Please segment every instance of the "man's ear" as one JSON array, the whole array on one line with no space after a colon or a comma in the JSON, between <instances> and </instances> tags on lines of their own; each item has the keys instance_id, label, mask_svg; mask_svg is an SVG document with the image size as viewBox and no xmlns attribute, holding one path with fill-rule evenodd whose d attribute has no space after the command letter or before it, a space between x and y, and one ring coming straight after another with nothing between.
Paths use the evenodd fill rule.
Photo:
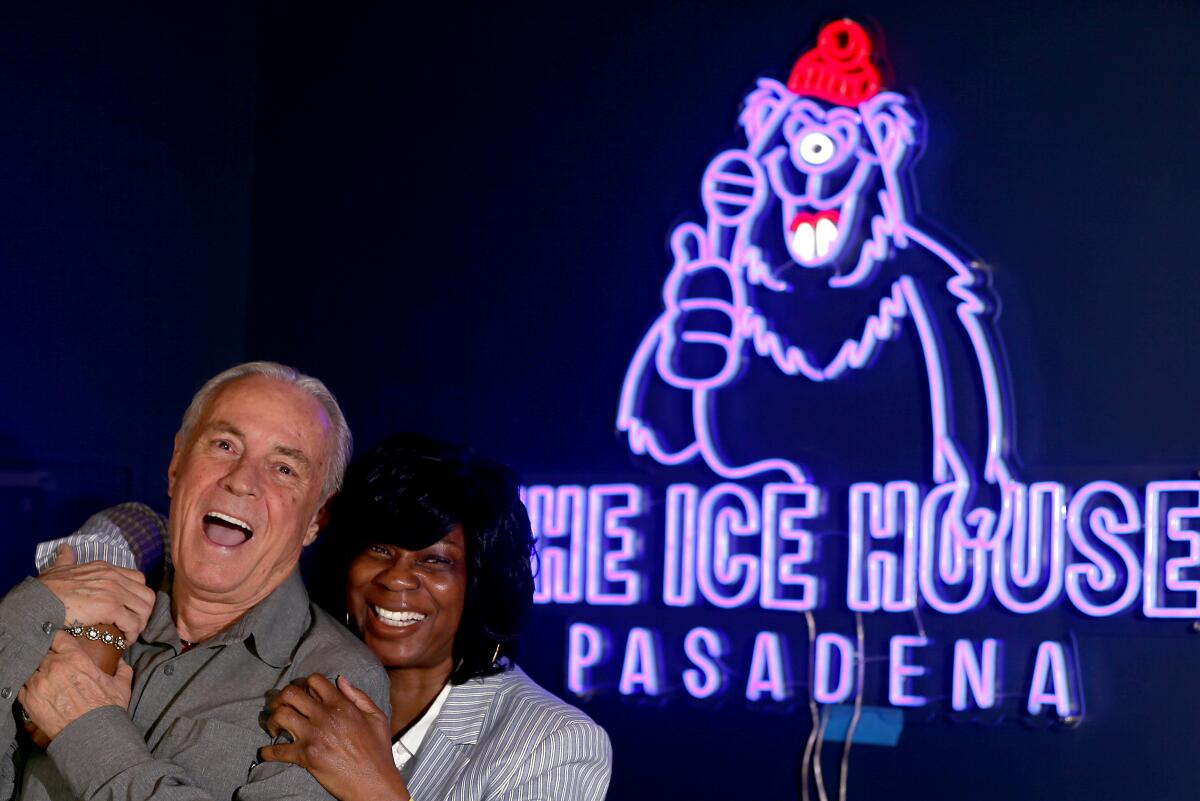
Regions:
<instances>
[{"instance_id":1,"label":"man's ear","mask_svg":"<svg viewBox=\"0 0 1200 801\"><path fill-rule=\"evenodd\" d=\"M327 497L316 511L307 531L302 545L306 547L316 540L318 534L328 524L330 517L330 506L336 494Z\"/></svg>"},{"instance_id":2,"label":"man's ear","mask_svg":"<svg viewBox=\"0 0 1200 801\"><path fill-rule=\"evenodd\" d=\"M181 440L180 433L176 432L174 441L172 457L168 469L168 499L172 496L178 468L178 464L181 456Z\"/></svg>"}]
</instances>

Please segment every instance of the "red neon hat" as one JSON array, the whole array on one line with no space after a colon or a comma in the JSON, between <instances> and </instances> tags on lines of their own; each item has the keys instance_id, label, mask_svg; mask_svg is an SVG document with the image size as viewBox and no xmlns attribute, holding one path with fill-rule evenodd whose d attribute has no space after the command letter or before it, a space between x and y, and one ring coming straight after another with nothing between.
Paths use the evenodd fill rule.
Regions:
<instances>
[{"instance_id":1,"label":"red neon hat","mask_svg":"<svg viewBox=\"0 0 1200 801\"><path fill-rule=\"evenodd\" d=\"M877 94L881 87L880 72L871 62L871 42L864 28L849 19L840 19L827 24L820 30L816 47L805 53L796 62L787 81L787 89L799 95L808 96L848 106L855 106Z\"/></svg>"}]
</instances>

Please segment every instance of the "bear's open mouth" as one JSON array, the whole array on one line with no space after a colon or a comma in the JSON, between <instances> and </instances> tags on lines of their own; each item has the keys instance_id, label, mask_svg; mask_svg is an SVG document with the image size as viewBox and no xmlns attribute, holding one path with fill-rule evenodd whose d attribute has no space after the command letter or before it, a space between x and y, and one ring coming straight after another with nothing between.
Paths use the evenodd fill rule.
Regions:
<instances>
[{"instance_id":1,"label":"bear's open mouth","mask_svg":"<svg viewBox=\"0 0 1200 801\"><path fill-rule=\"evenodd\" d=\"M816 212L803 211L796 214L790 224L792 252L802 264L810 264L826 257L831 251L839 236L838 222L841 214L836 210L825 210Z\"/></svg>"}]
</instances>

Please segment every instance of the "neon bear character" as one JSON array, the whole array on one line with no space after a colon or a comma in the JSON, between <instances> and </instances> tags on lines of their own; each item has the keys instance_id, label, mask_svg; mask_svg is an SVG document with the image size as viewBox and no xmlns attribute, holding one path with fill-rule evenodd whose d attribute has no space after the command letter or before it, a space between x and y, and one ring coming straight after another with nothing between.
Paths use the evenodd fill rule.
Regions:
<instances>
[{"instance_id":1,"label":"neon bear character","mask_svg":"<svg viewBox=\"0 0 1200 801\"><path fill-rule=\"evenodd\" d=\"M710 160L701 182L704 222L683 221L669 235L673 264L662 288L664 308L638 346L625 375L617 421L633 452L668 466L704 465L722 479L810 482L812 465L850 460L873 443L908 442L896 432L913 431L928 444L905 479L955 486L961 522L979 475L1001 495L1013 486L1006 422L1009 411L984 274L967 256L916 220L909 174L923 133L914 102L900 92L886 90L866 30L850 20L836 20L820 29L817 46L797 59L786 84L763 77L745 99L739 122L746 144L725 150ZM865 395L866 376L876 376L889 390ZM981 529L994 518L986 512L974 522ZM869 431L880 420L887 439ZM861 428L864 444L848 447Z\"/></svg>"}]
</instances>

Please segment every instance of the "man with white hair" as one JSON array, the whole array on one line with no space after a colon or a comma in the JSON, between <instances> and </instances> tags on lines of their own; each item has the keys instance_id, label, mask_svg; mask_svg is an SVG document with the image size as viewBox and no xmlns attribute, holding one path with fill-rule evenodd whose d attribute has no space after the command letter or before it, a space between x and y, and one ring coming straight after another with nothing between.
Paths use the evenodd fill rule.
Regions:
<instances>
[{"instance_id":1,"label":"man with white hair","mask_svg":"<svg viewBox=\"0 0 1200 801\"><path fill-rule=\"evenodd\" d=\"M277 363L252 361L221 373L202 386L184 415L168 470L170 571L160 593L147 588L142 573L98 561L77 565L69 549L61 549L53 567L15 587L0 605L0 743L12 743L0 764L0 798L39 799L328 799L327 795L304 769L279 763L258 763L257 750L271 741L258 718L271 692L312 673L346 677L382 705L387 703L387 676L364 645L309 601L296 567L302 549L316 538L322 506L339 486L352 448L350 432L334 397L320 381ZM123 636L101 638L125 654L113 677L96 667L75 638L97 624L114 624ZM23 714L51 741L43 752L18 739L14 721ZM21 711L8 709L19 699Z\"/></svg>"}]
</instances>

